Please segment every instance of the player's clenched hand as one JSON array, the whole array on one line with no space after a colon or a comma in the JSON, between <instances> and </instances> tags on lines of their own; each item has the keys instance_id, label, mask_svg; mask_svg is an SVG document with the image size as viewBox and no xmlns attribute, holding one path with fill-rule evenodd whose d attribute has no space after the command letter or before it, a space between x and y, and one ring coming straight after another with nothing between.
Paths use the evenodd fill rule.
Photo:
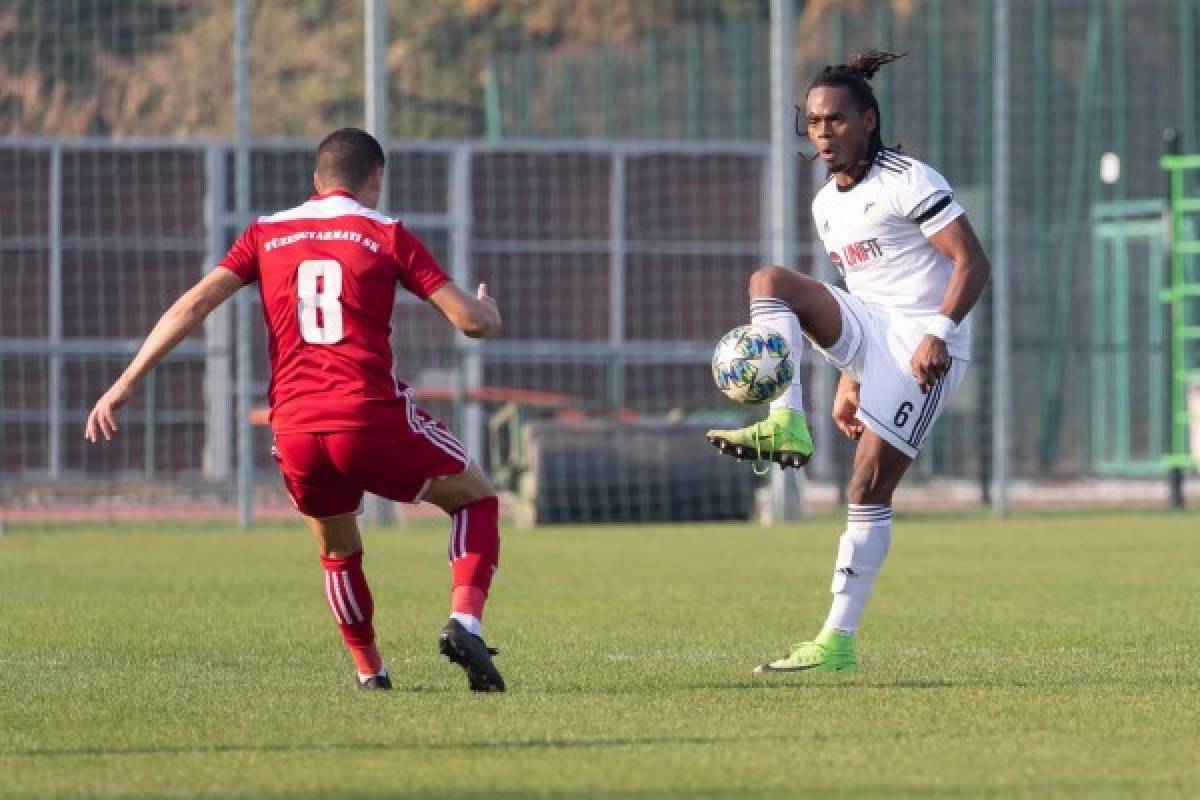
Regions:
<instances>
[{"instance_id":1,"label":"player's clenched hand","mask_svg":"<svg viewBox=\"0 0 1200 800\"><path fill-rule=\"evenodd\" d=\"M486 283L481 282L478 286L476 295L478 300L488 305L493 309L497 309L497 305L495 299L488 294L488 288Z\"/></svg>"},{"instance_id":2,"label":"player's clenched hand","mask_svg":"<svg viewBox=\"0 0 1200 800\"><path fill-rule=\"evenodd\" d=\"M836 426L848 437L856 440L860 438L864 429L863 424L857 419L856 414L859 407L859 385L855 382L843 378L838 385L833 404L832 415Z\"/></svg>"},{"instance_id":3,"label":"player's clenched hand","mask_svg":"<svg viewBox=\"0 0 1200 800\"><path fill-rule=\"evenodd\" d=\"M911 372L922 393L927 393L934 385L940 379L949 371L951 361L945 341L931 334L926 334L915 351L910 362Z\"/></svg>"},{"instance_id":4,"label":"player's clenched hand","mask_svg":"<svg viewBox=\"0 0 1200 800\"><path fill-rule=\"evenodd\" d=\"M488 294L488 288L486 283L481 282L477 287L476 298L479 302L483 304L488 311L491 318L488 323L485 336L493 335L501 328L500 316L496 300Z\"/></svg>"},{"instance_id":5,"label":"player's clenched hand","mask_svg":"<svg viewBox=\"0 0 1200 800\"><path fill-rule=\"evenodd\" d=\"M118 428L116 421L115 413L118 408L125 404L129 397L129 389L119 384L114 384L96 403L89 415L85 426L84 437L91 442L96 443L102 435L106 441L111 439Z\"/></svg>"}]
</instances>

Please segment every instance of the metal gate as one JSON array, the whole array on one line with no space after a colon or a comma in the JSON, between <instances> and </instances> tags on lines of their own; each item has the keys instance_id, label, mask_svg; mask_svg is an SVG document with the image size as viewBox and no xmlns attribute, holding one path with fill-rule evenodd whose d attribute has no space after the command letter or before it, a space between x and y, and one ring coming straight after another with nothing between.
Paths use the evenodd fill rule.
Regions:
<instances>
[{"instance_id":1,"label":"metal gate","mask_svg":"<svg viewBox=\"0 0 1200 800\"><path fill-rule=\"evenodd\" d=\"M1090 396L1092 405L1090 439L1091 466L1096 474L1131 477L1162 475L1166 440L1168 388L1166 318L1160 297L1166 253L1165 203L1159 199L1099 203L1092 208L1092 246L1090 338Z\"/></svg>"}]
</instances>

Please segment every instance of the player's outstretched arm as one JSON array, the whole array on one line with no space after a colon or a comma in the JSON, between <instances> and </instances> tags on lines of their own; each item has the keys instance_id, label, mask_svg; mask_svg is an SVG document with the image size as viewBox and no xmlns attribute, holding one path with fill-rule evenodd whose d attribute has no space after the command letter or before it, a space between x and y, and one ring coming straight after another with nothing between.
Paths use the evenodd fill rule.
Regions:
<instances>
[{"instance_id":1,"label":"player's outstretched arm","mask_svg":"<svg viewBox=\"0 0 1200 800\"><path fill-rule=\"evenodd\" d=\"M446 283L429 296L428 301L442 313L453 326L467 336L473 338L487 338L498 332L501 327L501 319L496 302L488 293L486 283L480 283L474 297L452 283Z\"/></svg>"},{"instance_id":2,"label":"player's outstretched arm","mask_svg":"<svg viewBox=\"0 0 1200 800\"><path fill-rule=\"evenodd\" d=\"M116 410L125 403L140 380L184 339L200 326L209 314L244 284L240 278L228 269L216 268L185 293L162 315L129 365L122 374L96 403L86 421L84 437L94 443L101 437L109 441L118 428L115 415Z\"/></svg>"}]
</instances>

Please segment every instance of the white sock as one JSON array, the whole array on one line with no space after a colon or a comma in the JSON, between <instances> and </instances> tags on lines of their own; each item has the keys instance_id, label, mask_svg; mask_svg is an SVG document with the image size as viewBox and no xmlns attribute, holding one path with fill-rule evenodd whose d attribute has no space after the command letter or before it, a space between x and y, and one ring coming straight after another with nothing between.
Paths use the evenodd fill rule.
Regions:
<instances>
[{"instance_id":1,"label":"white sock","mask_svg":"<svg viewBox=\"0 0 1200 800\"><path fill-rule=\"evenodd\" d=\"M824 628L851 634L857 630L863 612L871 594L875 580L890 548L892 512L890 506L850 504L848 510L847 531L841 536L832 587L833 601Z\"/></svg>"},{"instance_id":2,"label":"white sock","mask_svg":"<svg viewBox=\"0 0 1200 800\"><path fill-rule=\"evenodd\" d=\"M482 623L480 619L472 615L458 612L452 612L450 617L458 621L469 633L482 638Z\"/></svg>"},{"instance_id":3,"label":"white sock","mask_svg":"<svg viewBox=\"0 0 1200 800\"><path fill-rule=\"evenodd\" d=\"M783 407L802 413L804 412L800 365L805 341L798 318L785 302L777 298L766 297L751 299L751 322L780 334L790 346L793 369L793 383L777 398L770 403L771 410Z\"/></svg>"},{"instance_id":4,"label":"white sock","mask_svg":"<svg viewBox=\"0 0 1200 800\"><path fill-rule=\"evenodd\" d=\"M371 674L357 673L358 677L360 681L365 681L373 677L377 677L384 676L388 675L388 671L384 665L379 672L373 675Z\"/></svg>"}]
</instances>

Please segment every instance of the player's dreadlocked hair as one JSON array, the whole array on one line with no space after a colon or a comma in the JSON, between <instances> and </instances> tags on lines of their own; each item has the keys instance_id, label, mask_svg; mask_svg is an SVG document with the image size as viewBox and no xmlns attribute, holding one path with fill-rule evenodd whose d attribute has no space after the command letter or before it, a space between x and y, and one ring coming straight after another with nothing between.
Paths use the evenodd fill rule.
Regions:
<instances>
[{"instance_id":1,"label":"player's dreadlocked hair","mask_svg":"<svg viewBox=\"0 0 1200 800\"><path fill-rule=\"evenodd\" d=\"M819 87L843 87L849 90L856 106L860 113L872 108L876 115L876 125L871 137L866 158L869 163L882 148L881 117L877 100L869 82L882 66L904 57L907 53L896 54L884 51L872 50L853 56L847 64L827 65L817 75L809 86L809 91ZM802 107L796 106L795 128L798 135L803 137L805 128L800 124L805 111Z\"/></svg>"}]
</instances>

